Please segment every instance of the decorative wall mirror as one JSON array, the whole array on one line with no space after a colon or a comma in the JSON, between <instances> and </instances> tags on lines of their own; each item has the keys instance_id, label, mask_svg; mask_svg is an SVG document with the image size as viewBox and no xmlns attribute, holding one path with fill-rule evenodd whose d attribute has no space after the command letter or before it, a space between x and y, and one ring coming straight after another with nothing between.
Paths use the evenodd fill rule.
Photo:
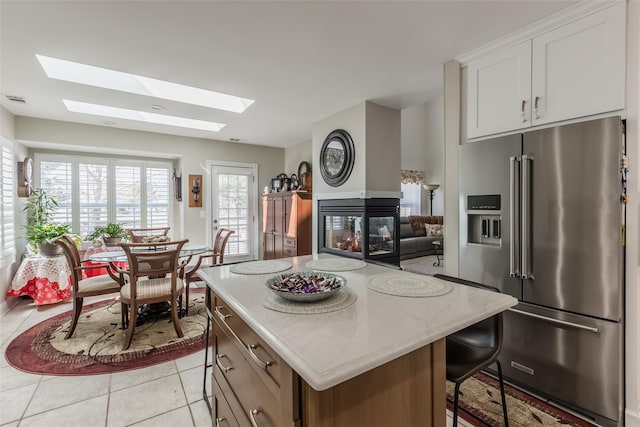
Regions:
<instances>
[{"instance_id":1,"label":"decorative wall mirror","mask_svg":"<svg viewBox=\"0 0 640 427\"><path fill-rule=\"evenodd\" d=\"M348 132L342 129L338 129L331 132L326 138L322 146L320 154L320 168L321 174L326 183L333 187L337 187L343 184L349 177L353 168L355 157L355 151L352 139Z\"/></svg>"}]
</instances>

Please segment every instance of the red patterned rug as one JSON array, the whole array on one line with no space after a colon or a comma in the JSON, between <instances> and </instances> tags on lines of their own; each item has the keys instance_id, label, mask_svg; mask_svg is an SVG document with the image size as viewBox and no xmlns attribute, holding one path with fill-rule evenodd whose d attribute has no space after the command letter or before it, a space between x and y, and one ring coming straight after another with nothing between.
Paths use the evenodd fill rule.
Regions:
<instances>
[{"instance_id":1,"label":"red patterned rug","mask_svg":"<svg viewBox=\"0 0 640 427\"><path fill-rule=\"evenodd\" d=\"M491 427L504 426L499 382L492 377L483 373L479 373L463 382L460 388L459 407L458 416L470 424L477 427ZM565 427L569 426L582 427L594 427L594 425L563 410L506 384L505 389L509 425L527 427L533 426L550 427ZM453 403L454 384L447 381L447 409L453 410Z\"/></svg>"},{"instance_id":2,"label":"red patterned rug","mask_svg":"<svg viewBox=\"0 0 640 427\"><path fill-rule=\"evenodd\" d=\"M63 339L70 325L71 311L53 317L27 330L11 342L5 352L5 358L11 366L25 372L48 375L89 375L111 373L141 368L176 359L204 349L206 322L206 314L203 293L194 289L190 292L189 315L180 319L184 338L178 338L169 316L153 320L148 320L136 327L132 344L128 350L122 351L125 333L120 326L120 302L116 299L110 299L89 305L84 308L72 337L67 340Z\"/></svg>"}]
</instances>

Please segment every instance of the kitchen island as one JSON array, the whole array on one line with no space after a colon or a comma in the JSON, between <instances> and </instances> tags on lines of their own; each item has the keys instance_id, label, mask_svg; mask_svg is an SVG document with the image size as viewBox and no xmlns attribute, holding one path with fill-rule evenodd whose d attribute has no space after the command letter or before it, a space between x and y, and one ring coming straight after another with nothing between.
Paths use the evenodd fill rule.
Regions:
<instances>
[{"instance_id":1,"label":"kitchen island","mask_svg":"<svg viewBox=\"0 0 640 427\"><path fill-rule=\"evenodd\" d=\"M233 273L230 266L202 269L198 274L207 284L208 299L214 320L213 426L299 426L308 427L399 426L444 426L446 414L445 385L445 336L517 304L513 297L451 283L452 291L440 296L416 298L387 295L366 288L370 278L386 273L411 274L368 263L364 269L336 273L347 279L347 286L356 298L353 304L341 310L319 314L288 314L266 308L259 302L264 293L269 293L264 284L267 279L281 273L246 275ZM282 273L309 270L306 265L314 256L284 259L292 264L292 268ZM314 259L333 257L322 254Z\"/></svg>"}]
</instances>

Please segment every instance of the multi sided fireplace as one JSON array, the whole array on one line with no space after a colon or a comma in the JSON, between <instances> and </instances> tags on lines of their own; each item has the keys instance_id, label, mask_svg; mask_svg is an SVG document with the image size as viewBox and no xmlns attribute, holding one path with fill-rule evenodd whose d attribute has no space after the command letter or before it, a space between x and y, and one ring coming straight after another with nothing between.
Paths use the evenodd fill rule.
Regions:
<instances>
[{"instance_id":1,"label":"multi sided fireplace","mask_svg":"<svg viewBox=\"0 0 640 427\"><path fill-rule=\"evenodd\" d=\"M373 198L369 199L344 199L318 200L318 251L344 256L362 259L369 259L392 264L399 265L399 198Z\"/></svg>"}]
</instances>

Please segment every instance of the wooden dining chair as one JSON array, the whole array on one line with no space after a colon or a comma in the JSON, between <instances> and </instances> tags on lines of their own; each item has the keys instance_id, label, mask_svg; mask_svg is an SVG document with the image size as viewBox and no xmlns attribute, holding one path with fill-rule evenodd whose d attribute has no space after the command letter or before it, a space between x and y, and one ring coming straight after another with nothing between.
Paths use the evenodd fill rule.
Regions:
<instances>
[{"instance_id":1,"label":"wooden dining chair","mask_svg":"<svg viewBox=\"0 0 640 427\"><path fill-rule=\"evenodd\" d=\"M78 249L74 241L69 237L64 235L57 238L54 243L62 248L71 272L72 285L71 288L71 293L73 304L73 315L71 325L65 337L66 340L71 337L75 330L82 308L84 298L94 296L119 292L123 282L122 275L119 281L114 280L110 275L105 274L87 278L83 278L83 272L92 270L105 268L105 266L100 264L94 265L84 265L80 257Z\"/></svg>"},{"instance_id":2,"label":"wooden dining chair","mask_svg":"<svg viewBox=\"0 0 640 427\"><path fill-rule=\"evenodd\" d=\"M223 228L219 228L216 234L212 251L200 255L196 263L190 266L187 266L184 271L185 291L185 297L186 303L184 307L184 311L185 315L188 315L189 293L190 284L201 280L197 274L197 270L201 267L207 267L217 265L222 265L224 262L224 256L227 242L231 235L236 231Z\"/></svg>"},{"instance_id":3,"label":"wooden dining chair","mask_svg":"<svg viewBox=\"0 0 640 427\"><path fill-rule=\"evenodd\" d=\"M178 314L178 301L184 292L183 275L183 265L179 261L181 247L189 241L186 239L177 241L154 243L120 243L128 259L127 281L120 290L121 308L123 315L123 327L126 328L124 350L129 348L133 338L139 307L143 305L168 301L170 305L171 319L178 337L183 337Z\"/></svg>"},{"instance_id":4,"label":"wooden dining chair","mask_svg":"<svg viewBox=\"0 0 640 427\"><path fill-rule=\"evenodd\" d=\"M169 240L168 233L171 227L156 227L154 228L127 228L126 230L129 235L131 243L154 243L160 241L164 242Z\"/></svg>"},{"instance_id":5,"label":"wooden dining chair","mask_svg":"<svg viewBox=\"0 0 640 427\"><path fill-rule=\"evenodd\" d=\"M465 328L446 337L446 379L455 384L453 419L453 427L457 426L457 418L460 385L467 379L484 369L488 368L492 364L496 362L502 402L502 407L505 427L509 425L501 365L498 359L502 346L503 324L502 312L486 319ZM450 276L439 274L435 274L436 278L495 292L500 292L497 288Z\"/></svg>"}]
</instances>

